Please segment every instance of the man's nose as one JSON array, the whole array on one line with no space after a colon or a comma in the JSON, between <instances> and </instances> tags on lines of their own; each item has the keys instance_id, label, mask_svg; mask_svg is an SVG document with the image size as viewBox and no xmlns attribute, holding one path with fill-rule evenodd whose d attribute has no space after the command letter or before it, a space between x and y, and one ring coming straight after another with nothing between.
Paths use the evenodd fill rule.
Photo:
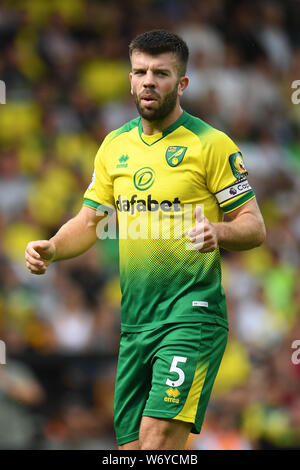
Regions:
<instances>
[{"instance_id":1,"label":"man's nose","mask_svg":"<svg viewBox=\"0 0 300 470\"><path fill-rule=\"evenodd\" d=\"M151 71L147 71L147 72L144 77L143 86L146 87L154 87L155 85L154 75Z\"/></svg>"}]
</instances>

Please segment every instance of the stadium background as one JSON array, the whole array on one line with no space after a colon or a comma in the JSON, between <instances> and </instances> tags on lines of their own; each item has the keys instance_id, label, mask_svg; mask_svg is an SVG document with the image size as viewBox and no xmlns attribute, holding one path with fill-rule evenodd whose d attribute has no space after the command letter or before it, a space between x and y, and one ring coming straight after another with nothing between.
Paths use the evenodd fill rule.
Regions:
<instances>
[{"instance_id":1,"label":"stadium background","mask_svg":"<svg viewBox=\"0 0 300 470\"><path fill-rule=\"evenodd\" d=\"M300 366L292 363L292 342L300 337L300 284L300 106L292 103L292 82L300 78L300 2L296 0L276 1L244 1L214 0L208 1L152 0L95 1L91 0L15 1L2 0L0 8L0 79L6 83L6 105L0 105L0 336L7 346L7 365L0 365L0 449L106 449L115 447L112 423L114 379L119 338L119 291L117 241L101 241L79 258L51 266L46 276L31 276L25 268L24 251L27 241L49 237L81 207L82 195L90 180L96 151L107 132L137 115L129 94L127 49L129 41L139 32L160 27L180 33L189 45L191 54L188 72L191 81L182 101L185 109L227 133L237 142L245 156L251 183L255 189L268 229L267 241L262 247L243 253L223 252L223 280L229 306L230 338L201 434L188 440L190 449L235 449L300 448Z\"/></svg>"}]
</instances>

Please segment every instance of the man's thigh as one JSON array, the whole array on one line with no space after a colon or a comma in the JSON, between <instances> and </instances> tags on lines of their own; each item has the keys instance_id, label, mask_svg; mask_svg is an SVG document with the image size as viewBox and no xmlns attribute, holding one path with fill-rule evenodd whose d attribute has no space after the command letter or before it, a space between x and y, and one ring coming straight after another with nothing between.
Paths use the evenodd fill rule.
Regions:
<instances>
[{"instance_id":1,"label":"man's thigh","mask_svg":"<svg viewBox=\"0 0 300 470\"><path fill-rule=\"evenodd\" d=\"M184 450L192 425L193 424L180 421L177 421L170 419L155 418L143 416L140 428L139 439L139 450Z\"/></svg>"},{"instance_id":2,"label":"man's thigh","mask_svg":"<svg viewBox=\"0 0 300 470\"><path fill-rule=\"evenodd\" d=\"M142 419L139 431L139 439L129 442L118 447L119 450L160 450L165 449L172 450L170 449L180 450L185 448L187 440L192 424L173 420L148 417L144 416Z\"/></svg>"}]
</instances>

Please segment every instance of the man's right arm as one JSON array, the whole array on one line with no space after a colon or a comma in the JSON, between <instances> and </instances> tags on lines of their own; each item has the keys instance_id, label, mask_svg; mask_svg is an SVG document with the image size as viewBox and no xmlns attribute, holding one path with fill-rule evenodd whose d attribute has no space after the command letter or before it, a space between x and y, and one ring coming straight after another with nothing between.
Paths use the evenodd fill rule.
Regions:
<instances>
[{"instance_id":1,"label":"man's right arm","mask_svg":"<svg viewBox=\"0 0 300 470\"><path fill-rule=\"evenodd\" d=\"M40 240L29 242L26 248L25 253L26 265L32 274L44 274L48 266L51 262L76 257L89 249L94 244L97 239L96 228L98 223L104 216L97 215L97 211L89 207L83 206L78 214L63 225L53 237L49 240Z\"/></svg>"}]
</instances>

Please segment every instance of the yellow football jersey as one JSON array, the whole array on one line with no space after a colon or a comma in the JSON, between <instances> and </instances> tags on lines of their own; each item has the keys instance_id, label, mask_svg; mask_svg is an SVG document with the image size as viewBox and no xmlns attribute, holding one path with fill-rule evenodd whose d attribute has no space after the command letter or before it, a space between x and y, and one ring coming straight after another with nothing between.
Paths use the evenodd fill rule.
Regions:
<instances>
[{"instance_id":1,"label":"yellow football jersey","mask_svg":"<svg viewBox=\"0 0 300 470\"><path fill-rule=\"evenodd\" d=\"M84 204L89 207L117 213L120 262L120 273L122 297L121 310L121 331L140 331L171 322L213 322L227 327L227 317L225 297L221 282L221 273L219 249L209 253L201 253L193 248L186 233L194 224L194 210L197 205L201 205L205 216L212 222L223 221L224 212L229 212L244 204L255 196L247 180L247 174L243 157L239 149L227 135L184 111L179 119L161 133L153 135L144 135L140 117L127 123L119 129L110 133L104 140L95 158L95 167L92 181L84 196ZM117 236L112 223L103 236Z\"/></svg>"}]
</instances>

